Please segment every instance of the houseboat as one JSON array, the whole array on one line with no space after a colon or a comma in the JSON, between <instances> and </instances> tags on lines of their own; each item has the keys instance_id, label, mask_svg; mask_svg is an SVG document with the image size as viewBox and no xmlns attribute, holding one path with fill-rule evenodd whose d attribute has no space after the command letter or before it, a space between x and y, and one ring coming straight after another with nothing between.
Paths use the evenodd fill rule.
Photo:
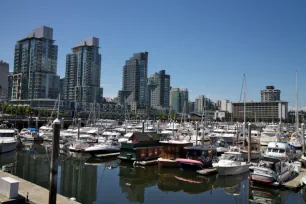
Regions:
<instances>
[{"instance_id":1,"label":"houseboat","mask_svg":"<svg viewBox=\"0 0 306 204\"><path fill-rule=\"evenodd\" d=\"M177 158L176 160L179 164L181 169L184 170L190 170L194 171L199 170L206 168L212 167L213 158L214 159L218 158L217 157L217 149L211 146L188 146L183 148L186 150L186 157L184 158Z\"/></svg>"},{"instance_id":2,"label":"houseboat","mask_svg":"<svg viewBox=\"0 0 306 204\"><path fill-rule=\"evenodd\" d=\"M160 157L161 151L161 144L159 143L160 137L161 136L155 133L148 133L134 132L129 138L127 142L125 142L121 143L120 153L121 154L117 157L122 160L133 161L145 161L156 160Z\"/></svg>"},{"instance_id":3,"label":"houseboat","mask_svg":"<svg viewBox=\"0 0 306 204\"><path fill-rule=\"evenodd\" d=\"M159 158L158 159L158 165L161 167L179 167L179 164L175 161L178 157L179 158L185 157L187 150L183 148L187 146L192 146L192 144L191 142L175 140L171 140L167 141L160 141L160 143L162 147L161 157Z\"/></svg>"}]
</instances>

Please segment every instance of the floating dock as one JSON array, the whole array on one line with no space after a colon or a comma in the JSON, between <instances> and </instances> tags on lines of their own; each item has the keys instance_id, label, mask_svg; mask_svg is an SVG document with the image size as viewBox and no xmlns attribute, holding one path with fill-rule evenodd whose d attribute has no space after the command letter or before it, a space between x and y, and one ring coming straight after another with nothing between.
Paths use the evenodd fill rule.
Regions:
<instances>
[{"instance_id":1,"label":"floating dock","mask_svg":"<svg viewBox=\"0 0 306 204\"><path fill-rule=\"evenodd\" d=\"M100 158L115 157L120 155L120 152L116 152L118 153L114 153L102 154L97 154L94 156Z\"/></svg>"},{"instance_id":2,"label":"floating dock","mask_svg":"<svg viewBox=\"0 0 306 204\"><path fill-rule=\"evenodd\" d=\"M217 169L215 168L206 168L208 169L197 170L197 173L201 175L209 175L217 173Z\"/></svg>"},{"instance_id":3,"label":"floating dock","mask_svg":"<svg viewBox=\"0 0 306 204\"><path fill-rule=\"evenodd\" d=\"M304 185L302 181L301 181L304 176L306 176L306 170L305 168L301 168L300 171L299 175L293 179L283 184L284 187L289 188L287 189L295 190L303 186Z\"/></svg>"},{"instance_id":4,"label":"floating dock","mask_svg":"<svg viewBox=\"0 0 306 204\"><path fill-rule=\"evenodd\" d=\"M133 165L140 165L144 166L156 164L158 163L158 160L150 160L148 161L135 161L134 160Z\"/></svg>"},{"instance_id":5,"label":"floating dock","mask_svg":"<svg viewBox=\"0 0 306 204\"><path fill-rule=\"evenodd\" d=\"M8 173L6 173L0 170L0 177L10 177L18 181L19 181L19 189L18 191L19 197L26 199L28 195L29 203L38 204L48 204L49 202L49 190L37 185L22 179L18 177ZM68 198L61 195L57 194L57 204L79 204L78 202L70 200ZM10 204L13 203L18 203L18 201L14 201L10 200L5 201L3 200L5 199L0 196L1 203L9 202Z\"/></svg>"}]
</instances>

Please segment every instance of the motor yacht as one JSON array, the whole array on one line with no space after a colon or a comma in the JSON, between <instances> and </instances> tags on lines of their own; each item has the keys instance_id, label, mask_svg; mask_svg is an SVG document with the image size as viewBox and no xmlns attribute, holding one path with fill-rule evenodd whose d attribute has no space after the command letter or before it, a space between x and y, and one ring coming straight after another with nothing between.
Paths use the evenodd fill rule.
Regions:
<instances>
[{"instance_id":1,"label":"motor yacht","mask_svg":"<svg viewBox=\"0 0 306 204\"><path fill-rule=\"evenodd\" d=\"M253 167L253 172L250 177L249 180L253 181L254 182L265 184L271 184L275 182L279 183L280 184L289 180L298 173L296 170L294 163L290 163L281 159L280 159L273 157L264 157L258 164L257 166Z\"/></svg>"},{"instance_id":2,"label":"motor yacht","mask_svg":"<svg viewBox=\"0 0 306 204\"><path fill-rule=\"evenodd\" d=\"M238 151L233 151L225 152L219 159L218 163L213 165L215 167L216 167L219 174L220 175L235 175L243 173L249 171L249 168L251 164L247 162L244 162L241 156L240 150L236 150Z\"/></svg>"},{"instance_id":3,"label":"motor yacht","mask_svg":"<svg viewBox=\"0 0 306 204\"><path fill-rule=\"evenodd\" d=\"M93 146L89 147L84 150L84 152L91 154L93 156L97 155L98 154L102 154L115 153L120 152L120 146L121 146L117 139L110 139L103 143L97 144Z\"/></svg>"},{"instance_id":4,"label":"motor yacht","mask_svg":"<svg viewBox=\"0 0 306 204\"><path fill-rule=\"evenodd\" d=\"M15 129L0 129L0 153L4 153L12 151L16 149L16 137L18 133L17 132Z\"/></svg>"}]
</instances>

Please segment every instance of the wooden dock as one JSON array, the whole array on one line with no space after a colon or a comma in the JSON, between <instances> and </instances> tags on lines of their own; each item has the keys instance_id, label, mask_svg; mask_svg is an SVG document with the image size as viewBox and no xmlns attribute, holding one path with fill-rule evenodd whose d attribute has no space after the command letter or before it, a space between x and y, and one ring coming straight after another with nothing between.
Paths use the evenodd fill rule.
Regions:
<instances>
[{"instance_id":1,"label":"wooden dock","mask_svg":"<svg viewBox=\"0 0 306 204\"><path fill-rule=\"evenodd\" d=\"M306 176L306 170L305 168L301 168L300 173L299 175L292 180L289 181L283 184L283 186L289 189L294 190L295 190L303 186L304 185L301 181L304 176Z\"/></svg>"},{"instance_id":2,"label":"wooden dock","mask_svg":"<svg viewBox=\"0 0 306 204\"><path fill-rule=\"evenodd\" d=\"M116 152L118 153L114 153L102 154L96 154L95 156L99 158L100 158L115 157L120 155L120 152Z\"/></svg>"},{"instance_id":3,"label":"wooden dock","mask_svg":"<svg viewBox=\"0 0 306 204\"><path fill-rule=\"evenodd\" d=\"M134 160L133 165L140 165L144 166L157 164L158 162L157 158L156 160L142 161L135 161Z\"/></svg>"},{"instance_id":4,"label":"wooden dock","mask_svg":"<svg viewBox=\"0 0 306 204\"><path fill-rule=\"evenodd\" d=\"M38 204L48 204L49 202L49 190L37 185L22 179L18 177L8 173L6 173L0 170L0 177L10 177L18 181L19 181L19 188L18 193L20 197L27 198L27 193L28 195L29 203ZM61 195L57 194L57 204L79 204L78 202L70 200L68 198Z\"/></svg>"},{"instance_id":5,"label":"wooden dock","mask_svg":"<svg viewBox=\"0 0 306 204\"><path fill-rule=\"evenodd\" d=\"M217 173L217 169L215 168L209 168L205 169L199 170L196 172L201 175L209 175Z\"/></svg>"}]
</instances>

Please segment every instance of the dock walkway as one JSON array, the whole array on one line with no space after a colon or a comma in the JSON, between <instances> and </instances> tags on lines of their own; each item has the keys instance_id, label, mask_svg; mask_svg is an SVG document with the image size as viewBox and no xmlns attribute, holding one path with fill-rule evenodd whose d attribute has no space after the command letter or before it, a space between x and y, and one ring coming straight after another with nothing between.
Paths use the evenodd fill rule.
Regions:
<instances>
[{"instance_id":1,"label":"dock walkway","mask_svg":"<svg viewBox=\"0 0 306 204\"><path fill-rule=\"evenodd\" d=\"M306 177L306 170L305 168L301 168L299 175L292 180L289 181L283 184L283 186L287 187L286 188L294 190L303 186L303 182L302 184L301 180L305 175Z\"/></svg>"},{"instance_id":2,"label":"dock walkway","mask_svg":"<svg viewBox=\"0 0 306 204\"><path fill-rule=\"evenodd\" d=\"M18 181L19 181L19 188L18 193L25 198L28 196L30 203L39 204L48 204L49 202L49 190L37 185L22 179L18 177L8 173L6 173L0 170L0 177L10 177ZM68 198L61 195L57 194L57 204L79 204L78 202L70 200Z\"/></svg>"}]
</instances>

